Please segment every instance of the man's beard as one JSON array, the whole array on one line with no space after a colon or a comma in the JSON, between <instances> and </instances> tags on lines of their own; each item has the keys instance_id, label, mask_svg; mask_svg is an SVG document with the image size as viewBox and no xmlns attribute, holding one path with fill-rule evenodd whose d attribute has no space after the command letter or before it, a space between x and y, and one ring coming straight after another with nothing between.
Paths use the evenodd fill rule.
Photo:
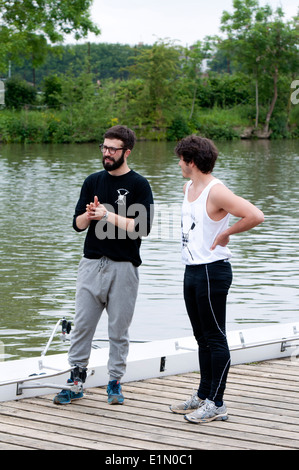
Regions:
<instances>
[{"instance_id":1,"label":"man's beard","mask_svg":"<svg viewBox=\"0 0 299 470\"><path fill-rule=\"evenodd\" d=\"M104 169L108 171L112 171L118 169L124 162L125 161L124 156L124 151L121 156L118 160L116 160L112 157L110 157L108 158L112 161L106 162L105 163L105 159L108 157L104 157L102 162L103 164Z\"/></svg>"}]
</instances>

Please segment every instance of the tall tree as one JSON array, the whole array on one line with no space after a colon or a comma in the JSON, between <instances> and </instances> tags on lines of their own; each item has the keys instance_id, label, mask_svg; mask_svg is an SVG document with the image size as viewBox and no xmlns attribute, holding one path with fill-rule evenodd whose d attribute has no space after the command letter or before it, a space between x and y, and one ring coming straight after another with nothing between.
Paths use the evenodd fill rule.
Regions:
<instances>
[{"instance_id":1,"label":"tall tree","mask_svg":"<svg viewBox=\"0 0 299 470\"><path fill-rule=\"evenodd\" d=\"M145 112L151 120L161 126L165 125L165 116L164 112L175 99L175 90L177 79L180 73L180 64L179 60L180 54L180 48L176 47L172 41L158 41L149 49L142 49L136 59L135 64L131 68L131 72L134 76L142 79L144 84L143 96L141 96L145 108Z\"/></svg>"},{"instance_id":2,"label":"tall tree","mask_svg":"<svg viewBox=\"0 0 299 470\"><path fill-rule=\"evenodd\" d=\"M183 63L183 69L186 76L190 83L191 88L193 89L192 94L192 98L191 107L189 115L189 119L191 119L193 115L195 106L196 98L198 87L199 82L202 71L202 63L204 59L208 57L208 50L209 46L206 44L208 43L204 44L200 41L198 41L190 47L185 49L185 59Z\"/></svg>"},{"instance_id":3,"label":"tall tree","mask_svg":"<svg viewBox=\"0 0 299 470\"><path fill-rule=\"evenodd\" d=\"M273 86L272 91L272 97L266 117L264 125L264 132L266 135L269 131L269 124L278 96L278 79L283 74L290 74L295 71L298 71L298 41L299 37L298 32L298 28L296 28L296 20L285 23L283 19L284 14L281 8L278 8L273 19L272 20L269 25L267 35L267 44L264 59L265 65L265 69L271 77Z\"/></svg>"},{"instance_id":4,"label":"tall tree","mask_svg":"<svg viewBox=\"0 0 299 470\"><path fill-rule=\"evenodd\" d=\"M63 41L64 35L73 33L76 39L87 36L89 31L99 35L100 31L91 21L89 10L93 0L0 0L0 67L2 70L7 68L7 57L15 58L21 55L34 58L35 64L41 62L41 55L37 60L37 50L45 50L45 43L55 44Z\"/></svg>"},{"instance_id":5,"label":"tall tree","mask_svg":"<svg viewBox=\"0 0 299 470\"><path fill-rule=\"evenodd\" d=\"M270 103L263 131L264 136L269 135L269 124L276 102L278 94L278 78L281 73L291 72L296 63L295 57L299 58L297 46L298 38L294 21L283 22L283 11L279 8L274 14L270 6L260 7L257 0L233 0L234 13L223 11L221 30L227 33L227 37L221 44L222 49L227 50L235 60L240 68L254 78L256 91L256 111L255 128L259 124L259 107L260 103L259 90L260 81L271 76L272 82L268 95L264 101Z\"/></svg>"}]
</instances>

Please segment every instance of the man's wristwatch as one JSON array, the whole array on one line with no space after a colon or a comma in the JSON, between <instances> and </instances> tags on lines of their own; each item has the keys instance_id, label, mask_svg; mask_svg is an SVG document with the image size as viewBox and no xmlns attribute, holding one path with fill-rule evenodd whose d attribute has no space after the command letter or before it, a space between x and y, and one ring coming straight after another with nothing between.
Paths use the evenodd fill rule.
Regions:
<instances>
[{"instance_id":1,"label":"man's wristwatch","mask_svg":"<svg viewBox=\"0 0 299 470\"><path fill-rule=\"evenodd\" d=\"M109 215L108 211L106 209L106 212L102 218L101 220L105 220L108 219L108 215Z\"/></svg>"}]
</instances>

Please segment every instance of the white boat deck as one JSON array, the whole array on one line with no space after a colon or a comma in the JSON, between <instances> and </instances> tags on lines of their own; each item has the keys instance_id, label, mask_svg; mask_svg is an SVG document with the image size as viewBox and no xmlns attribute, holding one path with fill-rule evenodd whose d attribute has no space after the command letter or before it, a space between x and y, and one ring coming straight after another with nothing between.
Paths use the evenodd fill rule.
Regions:
<instances>
[{"instance_id":1,"label":"white boat deck","mask_svg":"<svg viewBox=\"0 0 299 470\"><path fill-rule=\"evenodd\" d=\"M106 401L106 387L91 388L87 390L85 398L65 407L52 404L52 395L0 403L0 449L17 450L33 449L44 450L79 450L174 451L217 450L299 450L299 359L293 360L289 357L283 359L231 366L225 398L229 414L229 421L196 425L186 422L182 416L171 413L168 406L177 401L185 400L193 388L197 388L199 375L195 372L125 383L122 388L126 398L124 406L108 405Z\"/></svg>"}]
</instances>

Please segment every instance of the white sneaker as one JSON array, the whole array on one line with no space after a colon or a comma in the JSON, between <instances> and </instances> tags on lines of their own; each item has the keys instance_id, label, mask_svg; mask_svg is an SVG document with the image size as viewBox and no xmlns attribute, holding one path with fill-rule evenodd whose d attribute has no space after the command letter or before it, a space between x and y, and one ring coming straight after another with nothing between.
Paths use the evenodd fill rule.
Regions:
<instances>
[{"instance_id":1,"label":"white sneaker","mask_svg":"<svg viewBox=\"0 0 299 470\"><path fill-rule=\"evenodd\" d=\"M215 420L223 420L223 421L228 419L228 415L226 405L224 404L220 407L216 407L215 402L206 399L201 407L189 414L187 414L183 417L189 422L197 424L202 423L206 423Z\"/></svg>"},{"instance_id":2,"label":"white sneaker","mask_svg":"<svg viewBox=\"0 0 299 470\"><path fill-rule=\"evenodd\" d=\"M191 397L185 401L174 405L170 405L170 409L173 413L180 414L185 414L189 410L193 410L197 409L202 406L205 402L205 401L199 398L196 390Z\"/></svg>"}]
</instances>

